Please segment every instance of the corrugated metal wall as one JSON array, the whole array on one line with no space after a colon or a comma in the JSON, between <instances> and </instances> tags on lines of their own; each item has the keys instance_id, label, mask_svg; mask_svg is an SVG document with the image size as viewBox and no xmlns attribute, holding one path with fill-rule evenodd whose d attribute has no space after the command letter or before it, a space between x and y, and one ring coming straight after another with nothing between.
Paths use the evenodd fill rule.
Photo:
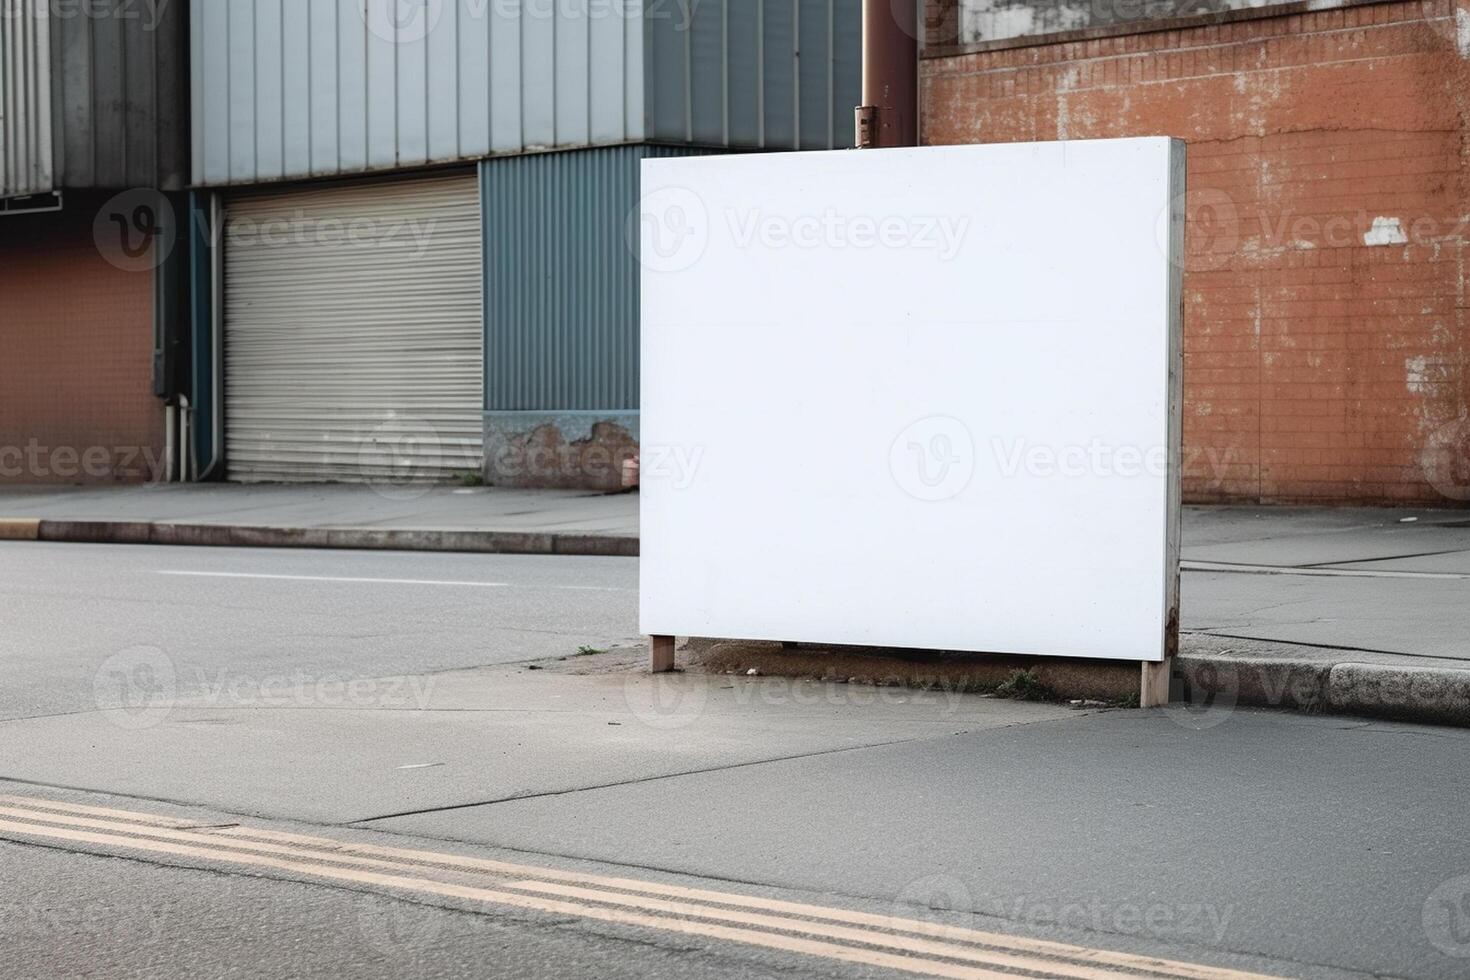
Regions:
<instances>
[{"instance_id":1,"label":"corrugated metal wall","mask_svg":"<svg viewBox=\"0 0 1470 980\"><path fill-rule=\"evenodd\" d=\"M860 0L468 0L191 0L195 182L216 185L365 172L544 149L656 142L751 148L816 148L851 145L853 107L860 89Z\"/></svg>"},{"instance_id":2,"label":"corrugated metal wall","mask_svg":"<svg viewBox=\"0 0 1470 980\"><path fill-rule=\"evenodd\" d=\"M49 0L0 0L0 197L17 196L48 192L54 188L51 106L51 85Z\"/></svg>"},{"instance_id":3,"label":"corrugated metal wall","mask_svg":"<svg viewBox=\"0 0 1470 980\"><path fill-rule=\"evenodd\" d=\"M129 189L141 186L181 191L188 183L186 44L183 5L174 1L145 3L138 0L93 0L60 6L65 15L53 16L52 38L55 73L55 117L60 130L58 145L60 185L69 188Z\"/></svg>"},{"instance_id":4,"label":"corrugated metal wall","mask_svg":"<svg viewBox=\"0 0 1470 980\"><path fill-rule=\"evenodd\" d=\"M639 281L636 226L631 226L639 198L639 162L647 156L676 156L699 151L651 146L627 146L492 159L480 164L485 216L486 408L491 411L612 411L637 409L639 387Z\"/></svg>"},{"instance_id":5,"label":"corrugated metal wall","mask_svg":"<svg viewBox=\"0 0 1470 980\"><path fill-rule=\"evenodd\" d=\"M696 3L667 3L649 7L648 95L649 139L738 148L819 149L852 146L854 110L861 96L861 0L700 0Z\"/></svg>"},{"instance_id":6,"label":"corrugated metal wall","mask_svg":"<svg viewBox=\"0 0 1470 980\"><path fill-rule=\"evenodd\" d=\"M621 12L625 4L594 0L521 0L520 4L470 0L191 0L196 182L215 185L398 168L541 148L624 142L642 136L642 28L636 9L631 17Z\"/></svg>"},{"instance_id":7,"label":"corrugated metal wall","mask_svg":"<svg viewBox=\"0 0 1470 980\"><path fill-rule=\"evenodd\" d=\"M55 0L0 0L0 145L0 197L62 188L116 190L147 187L178 191L188 183L187 165L184 9L179 3L142 3L137 0L101 0L53 5Z\"/></svg>"}]
</instances>

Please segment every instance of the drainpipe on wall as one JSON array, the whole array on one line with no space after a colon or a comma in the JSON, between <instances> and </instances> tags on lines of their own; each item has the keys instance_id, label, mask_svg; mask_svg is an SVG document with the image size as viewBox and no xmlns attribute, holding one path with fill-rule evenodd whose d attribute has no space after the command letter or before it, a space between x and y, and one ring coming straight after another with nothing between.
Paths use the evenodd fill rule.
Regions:
<instances>
[{"instance_id":1,"label":"drainpipe on wall","mask_svg":"<svg viewBox=\"0 0 1470 980\"><path fill-rule=\"evenodd\" d=\"M856 146L862 149L918 145L918 53L919 41L918 0L863 0L862 85L863 104L856 109Z\"/></svg>"}]
</instances>

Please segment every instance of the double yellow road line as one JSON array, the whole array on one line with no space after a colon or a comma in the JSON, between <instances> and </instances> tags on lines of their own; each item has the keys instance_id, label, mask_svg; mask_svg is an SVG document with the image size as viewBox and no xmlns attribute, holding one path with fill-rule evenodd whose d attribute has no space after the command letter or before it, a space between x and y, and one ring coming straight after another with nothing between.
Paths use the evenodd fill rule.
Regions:
<instances>
[{"instance_id":1,"label":"double yellow road line","mask_svg":"<svg viewBox=\"0 0 1470 980\"><path fill-rule=\"evenodd\" d=\"M589 874L430 851L385 847L234 825L208 827L150 814L26 797L0 795L0 837L23 841L61 842L75 850L141 852L276 871L304 878L463 901L703 937L842 962L956 980L1004 980L1027 976L1089 980L1164 978L1171 980L1270 980L1262 975L952 926L939 923L626 878Z\"/></svg>"}]
</instances>

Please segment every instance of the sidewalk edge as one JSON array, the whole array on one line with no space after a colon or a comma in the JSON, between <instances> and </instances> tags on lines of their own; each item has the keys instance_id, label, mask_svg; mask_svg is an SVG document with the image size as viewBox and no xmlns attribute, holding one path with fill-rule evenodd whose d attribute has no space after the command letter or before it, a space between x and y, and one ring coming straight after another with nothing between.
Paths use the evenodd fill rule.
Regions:
<instances>
[{"instance_id":1,"label":"sidewalk edge","mask_svg":"<svg viewBox=\"0 0 1470 980\"><path fill-rule=\"evenodd\" d=\"M1342 660L1281 659L1261 657L1182 654L1175 660L1175 682L1182 682L1173 699L1186 709L1219 710L1234 706L1291 710L1309 713L1348 715L1412 723L1470 727L1470 668L1354 661L1346 654Z\"/></svg>"},{"instance_id":2,"label":"sidewalk edge","mask_svg":"<svg viewBox=\"0 0 1470 980\"><path fill-rule=\"evenodd\" d=\"M39 519L24 521L0 520L0 540L29 540L65 543L143 544L191 546L415 551L615 557L637 557L640 540L635 536L545 532L356 528L305 528L164 522L105 521Z\"/></svg>"}]
</instances>

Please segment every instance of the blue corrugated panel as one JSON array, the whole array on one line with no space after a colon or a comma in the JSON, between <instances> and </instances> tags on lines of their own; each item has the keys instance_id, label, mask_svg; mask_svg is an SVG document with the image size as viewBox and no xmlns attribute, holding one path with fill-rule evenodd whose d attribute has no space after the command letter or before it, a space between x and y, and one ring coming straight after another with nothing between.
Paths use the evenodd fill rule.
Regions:
<instances>
[{"instance_id":1,"label":"blue corrugated panel","mask_svg":"<svg viewBox=\"0 0 1470 980\"><path fill-rule=\"evenodd\" d=\"M853 110L861 96L861 0L701 0L699 4L649 8L648 82L646 96L651 140L756 149L815 149L851 147L853 136Z\"/></svg>"},{"instance_id":2,"label":"blue corrugated panel","mask_svg":"<svg viewBox=\"0 0 1470 980\"><path fill-rule=\"evenodd\" d=\"M492 411L615 411L637 409L639 385L639 269L635 251L637 226L629 226L639 197L639 162L646 157L684 155L698 151L654 146L623 146L490 159L480 165L485 214L486 409Z\"/></svg>"}]
</instances>

